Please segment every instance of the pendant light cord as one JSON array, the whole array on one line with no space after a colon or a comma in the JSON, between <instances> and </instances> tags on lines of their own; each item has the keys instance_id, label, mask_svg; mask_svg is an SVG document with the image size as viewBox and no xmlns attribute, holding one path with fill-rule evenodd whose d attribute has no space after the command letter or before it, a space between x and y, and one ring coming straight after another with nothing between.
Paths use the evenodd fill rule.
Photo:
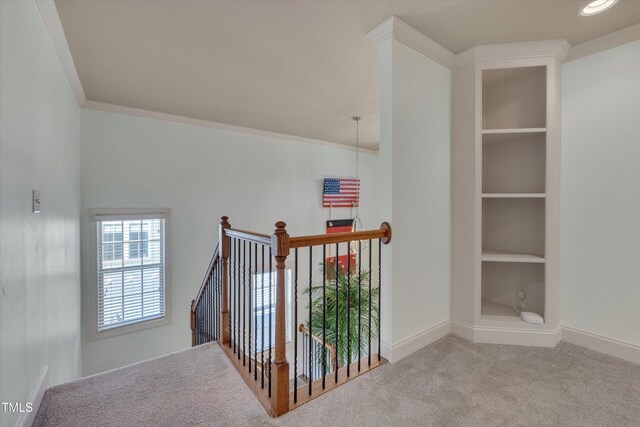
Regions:
<instances>
[{"instance_id":1,"label":"pendant light cord","mask_svg":"<svg viewBox=\"0 0 640 427\"><path fill-rule=\"evenodd\" d=\"M359 177L359 121L361 120L361 116L356 116L351 118L356 122L356 179L358 180L358 184L360 184ZM354 218L355 222L359 221L359 202L355 209L356 213ZM360 192L360 185L359 190ZM357 223L356 226L357 228Z\"/></svg>"}]
</instances>

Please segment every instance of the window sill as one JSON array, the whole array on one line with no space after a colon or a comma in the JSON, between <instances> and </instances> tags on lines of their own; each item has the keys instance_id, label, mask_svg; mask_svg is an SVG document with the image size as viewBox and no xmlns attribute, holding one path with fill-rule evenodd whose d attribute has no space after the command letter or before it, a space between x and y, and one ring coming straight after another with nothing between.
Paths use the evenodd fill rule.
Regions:
<instances>
[{"instance_id":1,"label":"window sill","mask_svg":"<svg viewBox=\"0 0 640 427\"><path fill-rule=\"evenodd\" d=\"M92 332L91 340L98 340L145 330L168 325L171 323L170 319L166 316L164 317L116 327L100 332L94 329Z\"/></svg>"}]
</instances>

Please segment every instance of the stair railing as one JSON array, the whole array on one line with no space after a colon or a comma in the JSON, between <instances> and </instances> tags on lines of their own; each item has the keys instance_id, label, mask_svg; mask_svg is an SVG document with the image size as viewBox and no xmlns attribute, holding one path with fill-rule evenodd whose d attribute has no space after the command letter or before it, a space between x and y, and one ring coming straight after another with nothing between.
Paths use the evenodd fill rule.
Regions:
<instances>
[{"instance_id":1,"label":"stair railing","mask_svg":"<svg viewBox=\"0 0 640 427\"><path fill-rule=\"evenodd\" d=\"M381 353L380 322L382 245L391 242L391 226L384 222L378 230L290 237L283 221L277 222L275 232L270 235L231 228L228 217L222 217L219 229L220 240L197 297L191 304L192 345L197 345L211 341L217 341L269 414L276 417L384 363ZM299 357L309 361L305 393L298 393ZM330 357L313 358L325 348ZM290 368L288 354L294 363Z\"/></svg>"},{"instance_id":2,"label":"stair railing","mask_svg":"<svg viewBox=\"0 0 640 427\"><path fill-rule=\"evenodd\" d=\"M302 377L308 385L312 378L320 378L324 374L330 374L335 371L336 367L341 367L337 356L337 349L335 345L328 343L320 337L314 334L310 334L308 329L305 325L301 323L298 328L302 339Z\"/></svg>"},{"instance_id":3,"label":"stair railing","mask_svg":"<svg viewBox=\"0 0 640 427\"><path fill-rule=\"evenodd\" d=\"M219 245L217 244L204 278L197 294L196 299L192 300L190 310L190 321L192 337L192 346L203 344L213 341L217 341L220 336L221 323L220 308L219 302L221 301L221 277Z\"/></svg>"}]
</instances>

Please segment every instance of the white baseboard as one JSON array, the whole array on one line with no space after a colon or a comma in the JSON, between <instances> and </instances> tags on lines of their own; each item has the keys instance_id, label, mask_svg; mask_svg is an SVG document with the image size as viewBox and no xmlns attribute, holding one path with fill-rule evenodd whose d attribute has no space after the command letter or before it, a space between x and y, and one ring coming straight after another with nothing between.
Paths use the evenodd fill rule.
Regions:
<instances>
[{"instance_id":1,"label":"white baseboard","mask_svg":"<svg viewBox=\"0 0 640 427\"><path fill-rule=\"evenodd\" d=\"M473 326L468 324L464 322L459 321L451 320L451 333L460 337L468 340L474 342L474 331Z\"/></svg>"},{"instance_id":2,"label":"white baseboard","mask_svg":"<svg viewBox=\"0 0 640 427\"><path fill-rule=\"evenodd\" d=\"M550 347L554 347L561 341L561 329L551 330L541 330L518 328L513 328L490 326L475 326L459 321L451 321L451 332L456 335L468 340L479 343L501 344L531 346Z\"/></svg>"},{"instance_id":3,"label":"white baseboard","mask_svg":"<svg viewBox=\"0 0 640 427\"><path fill-rule=\"evenodd\" d=\"M382 342L382 356L386 358L389 362L393 363L397 362L415 352L440 339L448 335L451 331L451 322L447 320L418 333L397 343L392 345Z\"/></svg>"},{"instance_id":4,"label":"white baseboard","mask_svg":"<svg viewBox=\"0 0 640 427\"><path fill-rule=\"evenodd\" d=\"M27 401L32 404L32 412L22 412L15 427L29 427L32 425L41 403L45 392L49 385L48 376L48 366L45 366L37 379Z\"/></svg>"},{"instance_id":5,"label":"white baseboard","mask_svg":"<svg viewBox=\"0 0 640 427\"><path fill-rule=\"evenodd\" d=\"M588 332L565 326L562 326L562 340L569 343L584 347L599 352L640 364L640 346Z\"/></svg>"}]
</instances>

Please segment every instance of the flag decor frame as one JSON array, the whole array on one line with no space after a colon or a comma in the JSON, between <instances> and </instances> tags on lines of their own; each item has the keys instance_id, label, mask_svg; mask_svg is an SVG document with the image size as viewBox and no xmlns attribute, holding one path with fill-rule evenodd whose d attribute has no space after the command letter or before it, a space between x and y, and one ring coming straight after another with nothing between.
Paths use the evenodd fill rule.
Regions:
<instances>
[{"instance_id":1,"label":"flag decor frame","mask_svg":"<svg viewBox=\"0 0 640 427\"><path fill-rule=\"evenodd\" d=\"M323 208L355 208L359 207L360 197L360 178L333 178L324 178L323 195Z\"/></svg>"}]
</instances>

